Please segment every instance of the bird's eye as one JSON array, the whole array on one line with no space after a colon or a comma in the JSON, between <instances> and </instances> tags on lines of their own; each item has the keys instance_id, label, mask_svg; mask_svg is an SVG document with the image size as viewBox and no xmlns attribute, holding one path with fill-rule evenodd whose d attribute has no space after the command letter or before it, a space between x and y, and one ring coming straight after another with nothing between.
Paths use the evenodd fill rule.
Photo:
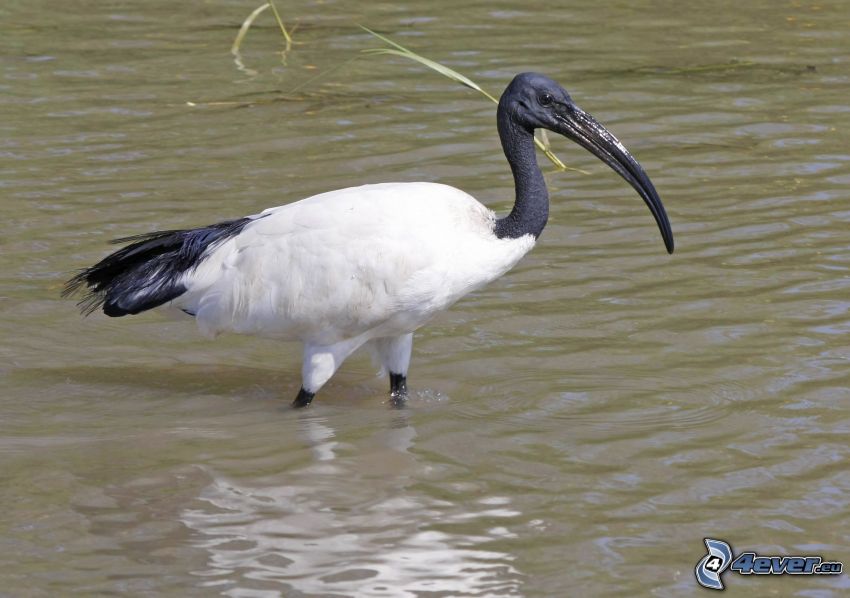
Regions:
<instances>
[{"instance_id":1,"label":"bird's eye","mask_svg":"<svg viewBox=\"0 0 850 598\"><path fill-rule=\"evenodd\" d=\"M538 101L541 106L550 106L553 102L553 98L549 93L544 93L539 96Z\"/></svg>"}]
</instances>

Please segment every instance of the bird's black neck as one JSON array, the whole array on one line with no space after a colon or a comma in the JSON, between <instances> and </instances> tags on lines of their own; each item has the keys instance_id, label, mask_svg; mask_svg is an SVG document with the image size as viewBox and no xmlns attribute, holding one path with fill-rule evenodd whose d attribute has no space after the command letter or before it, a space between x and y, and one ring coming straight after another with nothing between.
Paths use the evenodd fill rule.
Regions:
<instances>
[{"instance_id":1,"label":"bird's black neck","mask_svg":"<svg viewBox=\"0 0 850 598\"><path fill-rule=\"evenodd\" d=\"M497 237L515 239L530 234L537 238L545 227L548 217L549 205L548 194L543 175L538 165L535 150L533 132L515 123L507 111L500 105L497 115L498 129L503 149L512 171L515 184L515 202L510 214L497 220L494 233Z\"/></svg>"}]
</instances>

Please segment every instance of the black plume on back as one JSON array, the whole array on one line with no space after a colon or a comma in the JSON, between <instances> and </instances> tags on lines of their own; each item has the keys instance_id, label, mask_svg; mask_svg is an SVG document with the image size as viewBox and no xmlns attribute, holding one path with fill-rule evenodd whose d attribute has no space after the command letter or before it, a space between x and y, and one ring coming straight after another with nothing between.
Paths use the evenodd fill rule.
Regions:
<instances>
[{"instance_id":1,"label":"black plume on back","mask_svg":"<svg viewBox=\"0 0 850 598\"><path fill-rule=\"evenodd\" d=\"M218 244L238 234L253 218L242 218L195 229L161 231L113 240L115 244L132 243L108 256L93 266L85 269L66 283L62 296L67 298L85 286L87 293L78 304L84 314L88 315L102 306L105 314L114 317L137 313L157 307L176 298L185 292L186 288L181 282L182 275L200 264Z\"/></svg>"}]
</instances>

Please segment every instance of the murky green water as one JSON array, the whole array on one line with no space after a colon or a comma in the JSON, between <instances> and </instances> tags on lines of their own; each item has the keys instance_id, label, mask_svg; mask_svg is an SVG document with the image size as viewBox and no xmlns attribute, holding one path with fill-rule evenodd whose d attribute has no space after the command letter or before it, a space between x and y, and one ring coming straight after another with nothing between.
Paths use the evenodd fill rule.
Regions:
<instances>
[{"instance_id":1,"label":"murky green water","mask_svg":"<svg viewBox=\"0 0 850 598\"><path fill-rule=\"evenodd\" d=\"M189 596L699 595L693 572L707 535L768 554L815 554L850 561L850 263L849 4L841 2L703 2L524 3L430 3L414 10L395 3L279 2L286 18L299 23L286 67L279 62L279 37L268 14L248 36L240 72L228 52L238 24L256 5L251 2L8 2L0 8L0 311L0 505L0 593L15 596L122 594ZM495 134L493 107L473 93L401 59L363 58L309 82L377 43L352 27L365 23L471 76L497 94L518 70L538 69L562 81L581 105L609 126L644 163L665 201L677 236L677 254L667 257L647 209L623 181L565 141L553 140L559 155L594 174L551 173L552 217L537 249L503 280L468 298L416 336L409 410L387 409L384 386L365 357L351 359L306 412L286 408L299 386L298 348L245 337L203 341L190 325L157 317L79 319L72 302L58 298L64 278L108 252L108 239L163 228L189 227L247 214L329 189L368 182L428 180L453 184L504 211L512 198L511 180ZM838 596L850 589L847 574L834 578L725 576L730 595Z\"/></svg>"}]
</instances>

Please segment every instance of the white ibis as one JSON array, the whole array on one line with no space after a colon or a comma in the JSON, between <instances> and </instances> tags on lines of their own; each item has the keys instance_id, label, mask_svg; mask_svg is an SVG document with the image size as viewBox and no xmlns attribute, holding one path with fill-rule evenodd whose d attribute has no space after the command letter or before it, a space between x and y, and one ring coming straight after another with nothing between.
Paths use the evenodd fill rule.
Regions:
<instances>
[{"instance_id":1,"label":"white ibis","mask_svg":"<svg viewBox=\"0 0 850 598\"><path fill-rule=\"evenodd\" d=\"M674 251L673 234L661 200L646 173L616 137L588 114L577 107L563 87L539 73L517 74L501 96L497 113L498 132L515 181L515 203L509 215L500 218L468 194L450 186L423 182L374 184L331 191L246 217L194 229L159 231L115 241L128 244L68 281L65 296L85 286L88 291L79 304L86 315L101 307L107 316L118 317L161 307L174 307L194 317L200 330L211 337L226 331L303 342L302 384L293 406L306 406L347 357L363 345L370 346L389 375L392 401L403 402L414 331L464 296L505 274L534 246L548 219L549 198L544 179L536 160L533 133L540 127L566 136L602 160L634 188L653 213L668 252Z\"/></svg>"}]
</instances>

